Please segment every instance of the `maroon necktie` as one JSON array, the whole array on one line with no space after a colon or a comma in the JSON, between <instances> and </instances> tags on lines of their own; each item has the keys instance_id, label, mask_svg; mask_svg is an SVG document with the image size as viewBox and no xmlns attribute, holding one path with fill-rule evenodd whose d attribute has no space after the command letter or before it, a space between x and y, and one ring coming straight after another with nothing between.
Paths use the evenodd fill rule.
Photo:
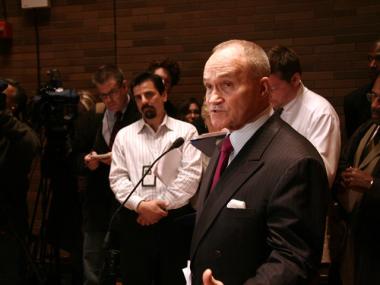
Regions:
<instances>
[{"instance_id":1,"label":"maroon necktie","mask_svg":"<svg viewBox=\"0 0 380 285\"><path fill-rule=\"evenodd\" d=\"M219 158L218 163L214 176L212 184L210 191L212 191L216 185L220 178L228 163L230 153L233 151L233 147L230 140L229 136L230 135L226 136L222 143L221 150Z\"/></svg>"},{"instance_id":2,"label":"maroon necktie","mask_svg":"<svg viewBox=\"0 0 380 285\"><path fill-rule=\"evenodd\" d=\"M123 127L122 120L123 113L121 112L117 112L115 115L116 119L113 127L112 130L110 137L110 141L109 146L111 150L112 148L112 146L117 133Z\"/></svg>"}]
</instances>

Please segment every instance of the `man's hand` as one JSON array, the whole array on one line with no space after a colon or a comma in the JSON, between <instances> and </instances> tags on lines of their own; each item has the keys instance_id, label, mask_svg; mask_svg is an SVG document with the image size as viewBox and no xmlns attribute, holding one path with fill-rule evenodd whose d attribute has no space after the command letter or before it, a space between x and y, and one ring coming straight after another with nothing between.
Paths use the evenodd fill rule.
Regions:
<instances>
[{"instance_id":1,"label":"man's hand","mask_svg":"<svg viewBox=\"0 0 380 285\"><path fill-rule=\"evenodd\" d=\"M372 183L371 183L373 178L371 175L358 169L358 168L349 167L344 171L342 173L342 186L346 189L348 189L359 192L367 192L371 189Z\"/></svg>"},{"instance_id":2,"label":"man's hand","mask_svg":"<svg viewBox=\"0 0 380 285\"><path fill-rule=\"evenodd\" d=\"M137 219L137 222L141 225L146 226L151 225L156 223L162 218L167 216L168 212L166 210L167 204L168 203L162 200L151 200L149 201L143 201L139 204L137 208L137 212L139 215Z\"/></svg>"},{"instance_id":3,"label":"man's hand","mask_svg":"<svg viewBox=\"0 0 380 285\"><path fill-rule=\"evenodd\" d=\"M203 282L203 285L223 285L223 283L221 281L215 280L210 269L206 269L203 274L202 278Z\"/></svg>"},{"instance_id":4,"label":"man's hand","mask_svg":"<svg viewBox=\"0 0 380 285\"><path fill-rule=\"evenodd\" d=\"M92 156L98 154L94 151L90 152L92 153L87 154L84 158L85 165L92 171L98 168L99 166L99 160Z\"/></svg>"}]
</instances>

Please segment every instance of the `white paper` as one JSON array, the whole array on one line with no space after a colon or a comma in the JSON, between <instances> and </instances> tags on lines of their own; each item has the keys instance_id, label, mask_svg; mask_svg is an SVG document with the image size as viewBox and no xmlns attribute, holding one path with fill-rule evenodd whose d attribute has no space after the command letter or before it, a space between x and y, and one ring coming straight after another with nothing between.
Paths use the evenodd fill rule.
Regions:
<instances>
[{"instance_id":1,"label":"white paper","mask_svg":"<svg viewBox=\"0 0 380 285\"><path fill-rule=\"evenodd\" d=\"M107 152L109 153L99 154L94 154L90 155L94 158L99 159L106 159L111 158L112 154L111 152Z\"/></svg>"},{"instance_id":2,"label":"white paper","mask_svg":"<svg viewBox=\"0 0 380 285\"><path fill-rule=\"evenodd\" d=\"M206 155L209 157L211 157L213 153L216 148L216 145L226 136L227 132L228 131L222 131L218 132L208 133L200 135L196 138L191 140L191 144L195 147L200 150Z\"/></svg>"},{"instance_id":3,"label":"white paper","mask_svg":"<svg viewBox=\"0 0 380 285\"><path fill-rule=\"evenodd\" d=\"M182 270L186 281L186 285L191 285L192 283L191 277L190 260L188 260L187 263L187 267L183 268Z\"/></svg>"}]
</instances>

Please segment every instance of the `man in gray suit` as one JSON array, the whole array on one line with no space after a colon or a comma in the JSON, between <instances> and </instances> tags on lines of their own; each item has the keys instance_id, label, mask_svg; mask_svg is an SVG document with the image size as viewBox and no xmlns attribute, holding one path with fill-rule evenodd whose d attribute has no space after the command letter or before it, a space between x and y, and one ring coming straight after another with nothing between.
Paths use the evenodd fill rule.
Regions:
<instances>
[{"instance_id":1,"label":"man in gray suit","mask_svg":"<svg viewBox=\"0 0 380 285\"><path fill-rule=\"evenodd\" d=\"M262 48L252 42L237 40L222 43L215 47L204 68L204 83L206 90L206 101L209 107L212 124L219 128L228 128L230 132L223 141L212 157L202 182L199 194L197 221L193 236L191 252L191 267L192 284L269 284L273 285L288 284L307 284L316 278L322 250L328 184L323 161L314 147L275 114L270 116L268 77L270 73L268 58Z\"/></svg>"}]
</instances>

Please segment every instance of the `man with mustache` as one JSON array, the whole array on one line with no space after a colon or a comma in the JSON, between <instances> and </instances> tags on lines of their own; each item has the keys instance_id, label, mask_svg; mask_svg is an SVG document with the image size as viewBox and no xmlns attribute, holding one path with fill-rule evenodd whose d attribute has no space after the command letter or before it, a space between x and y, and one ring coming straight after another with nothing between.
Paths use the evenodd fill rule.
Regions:
<instances>
[{"instance_id":1,"label":"man with mustache","mask_svg":"<svg viewBox=\"0 0 380 285\"><path fill-rule=\"evenodd\" d=\"M380 201L380 146L379 142L380 134L379 128L380 122L380 75L375 80L371 91L366 94L371 104L371 120L361 125L353 135L347 145L340 160L336 183L333 189L336 198L344 214L341 221L346 225L344 250L341 256L340 263L340 275L343 285L375 284L379 284L380 280L380 249L379 245L380 235L380 217L379 213Z\"/></svg>"},{"instance_id":2,"label":"man with mustache","mask_svg":"<svg viewBox=\"0 0 380 285\"><path fill-rule=\"evenodd\" d=\"M164 104L168 98L163 81L160 76L145 71L132 81L130 89L142 116L142 119L121 130L116 137L112 153L112 161L110 175L110 184L117 200L122 203L130 193L155 159L172 145L177 138L182 137L185 141L183 145L167 154L159 163L158 169L164 169L164 173L150 171L127 202L121 214L121 239L121 271L123 284L134 285L169 284L185 284L185 279L182 272L188 258L192 227L192 220L185 217L194 217L189 201L197 190L202 170L200 152L190 144L190 140L198 135L194 126L188 123L174 119L166 114Z\"/></svg>"}]
</instances>

